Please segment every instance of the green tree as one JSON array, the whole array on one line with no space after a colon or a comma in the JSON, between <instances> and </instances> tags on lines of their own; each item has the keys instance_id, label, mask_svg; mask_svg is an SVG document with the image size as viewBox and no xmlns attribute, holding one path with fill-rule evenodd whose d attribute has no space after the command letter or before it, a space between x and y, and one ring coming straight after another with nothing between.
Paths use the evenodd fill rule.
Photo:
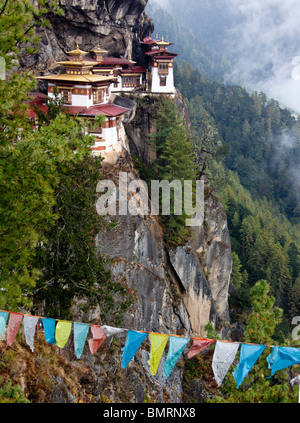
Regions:
<instances>
[{"instance_id":1,"label":"green tree","mask_svg":"<svg viewBox=\"0 0 300 423\"><path fill-rule=\"evenodd\" d=\"M30 401L26 399L26 398L22 392L19 385L13 385L12 380L8 379L9 380L5 381L1 378L0 379L0 403L30 403Z\"/></svg>"},{"instance_id":2,"label":"green tree","mask_svg":"<svg viewBox=\"0 0 300 423\"><path fill-rule=\"evenodd\" d=\"M288 255L289 264L291 269L291 273L293 280L296 280L300 275L300 253L295 243L293 242L289 245L288 252L287 251Z\"/></svg>"},{"instance_id":3,"label":"green tree","mask_svg":"<svg viewBox=\"0 0 300 423\"><path fill-rule=\"evenodd\" d=\"M46 27L49 23L48 18L50 14L62 14L63 12L56 0L50 2L43 0L38 0L34 2L27 0L0 0L0 56L5 57L6 67L7 70L14 66L19 59L21 48L29 54L37 53L37 44L40 39L36 34L37 27Z\"/></svg>"},{"instance_id":4,"label":"green tree","mask_svg":"<svg viewBox=\"0 0 300 423\"><path fill-rule=\"evenodd\" d=\"M289 306L289 318L293 318L300 315L300 277L298 277L295 281L288 294Z\"/></svg>"},{"instance_id":5,"label":"green tree","mask_svg":"<svg viewBox=\"0 0 300 423\"><path fill-rule=\"evenodd\" d=\"M156 175L159 180L166 180L170 182L177 180L181 182L183 191L184 185L184 181L195 181L196 177L195 154L185 123L174 102L167 98L162 98L159 102L157 110L157 118L155 138L157 157L153 164L153 169ZM185 225L185 221L187 217L182 203L182 214L175 214L174 206L175 200L174 196L175 194L172 189L170 201L171 203L170 216L161 216L160 220L164 227L165 241L169 244L175 245L181 242L188 234L188 229ZM182 190L182 202L184 197Z\"/></svg>"},{"instance_id":6,"label":"green tree","mask_svg":"<svg viewBox=\"0 0 300 423\"><path fill-rule=\"evenodd\" d=\"M55 211L59 217L54 225L45 232L46 243L37 248L34 265L42 270L37 285L37 292L34 299L38 304L43 301L46 313L51 317L57 317L67 319L71 319L71 308L74 298L83 299L84 309L99 306L102 319L115 324L119 323L120 317L132 302L125 287L121 282L113 278L109 269L109 259L105 259L96 249L95 240L98 233L109 228L103 217L98 215L95 205L97 200L96 186L101 177L101 159L88 154L79 162L70 162L59 174L59 183L55 191L56 195Z\"/></svg>"},{"instance_id":7,"label":"green tree","mask_svg":"<svg viewBox=\"0 0 300 423\"><path fill-rule=\"evenodd\" d=\"M276 326L282 321L282 310L275 306L275 298L270 295L270 286L265 280L261 280L254 285L250 292L251 297L252 311L249 317L247 326L244 333L244 342L266 345L267 347L257 362L243 382L238 390L232 374L232 369L227 375L220 389L222 396L215 397L212 402L237 403L284 403L297 402L297 392L291 391L288 379L288 372L284 370L278 372L270 379L270 371L267 366L266 358L270 353L270 349L274 342L273 337Z\"/></svg>"},{"instance_id":8,"label":"green tree","mask_svg":"<svg viewBox=\"0 0 300 423\"><path fill-rule=\"evenodd\" d=\"M238 256L234 251L232 254L233 260L233 264L231 276L231 281L236 289L239 289L241 286L243 282L242 271L241 273L242 265Z\"/></svg>"},{"instance_id":9,"label":"green tree","mask_svg":"<svg viewBox=\"0 0 300 423\"><path fill-rule=\"evenodd\" d=\"M84 127L81 122L61 114L49 125L33 129L33 123L28 117L28 96L36 86L35 78L28 73L16 70L12 66L18 60L21 46L25 44L29 53L37 41L35 30L38 25L47 23L46 17L48 12L57 10L55 4L49 8L44 0L34 3L30 1L14 1L9 0L0 2L0 54L5 56L8 73L7 80L0 80L0 196L1 200L0 227L1 242L0 247L0 285L1 289L0 307L14 309L22 305L30 305L29 295L33 291L40 270L33 267L32 262L37 245L44 240L44 231L55 222L57 216L53 208L55 201L55 188L59 182L58 170L63 168L66 163L80 161L90 148L93 139L86 135Z\"/></svg>"}]
</instances>

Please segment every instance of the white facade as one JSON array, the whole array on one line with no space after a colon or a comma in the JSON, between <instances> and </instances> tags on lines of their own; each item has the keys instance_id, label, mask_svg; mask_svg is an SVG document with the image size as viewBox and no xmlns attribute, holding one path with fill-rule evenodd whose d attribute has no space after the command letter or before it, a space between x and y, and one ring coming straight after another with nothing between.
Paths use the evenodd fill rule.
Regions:
<instances>
[{"instance_id":1,"label":"white facade","mask_svg":"<svg viewBox=\"0 0 300 423\"><path fill-rule=\"evenodd\" d=\"M71 95L71 103L65 103L66 105L79 107L88 108L96 104L107 103L110 97L111 93L111 84L107 87L100 88L103 93L103 97L102 101L94 102L94 97L93 92L92 85L87 86L87 85L84 86L80 85L76 85L70 89ZM55 84L48 83L48 96L53 99L56 97L52 91L53 87L55 87ZM62 98L61 88L59 97Z\"/></svg>"},{"instance_id":2,"label":"white facade","mask_svg":"<svg viewBox=\"0 0 300 423\"><path fill-rule=\"evenodd\" d=\"M137 88L134 86L131 87L124 83L124 76L118 75L117 80L117 85L116 87L114 83L111 84L111 92L117 92L115 93L122 92L130 92L135 90ZM141 73L140 75L136 75L135 77L139 77L139 86L141 87L143 83L143 76ZM127 76L135 76L130 74Z\"/></svg>"},{"instance_id":3,"label":"white facade","mask_svg":"<svg viewBox=\"0 0 300 423\"><path fill-rule=\"evenodd\" d=\"M121 90L122 81L121 80L121 76L119 75L118 74L117 79L117 86L115 86L116 84L114 83L111 84L110 87L111 92L120 92Z\"/></svg>"},{"instance_id":4,"label":"white facade","mask_svg":"<svg viewBox=\"0 0 300 423\"><path fill-rule=\"evenodd\" d=\"M169 70L168 75L162 75L166 77L166 85L164 86L161 85L161 75L160 76L159 74L158 67L151 67L152 79L151 93L169 93L174 94L175 92L174 79L173 67L169 67Z\"/></svg>"}]
</instances>

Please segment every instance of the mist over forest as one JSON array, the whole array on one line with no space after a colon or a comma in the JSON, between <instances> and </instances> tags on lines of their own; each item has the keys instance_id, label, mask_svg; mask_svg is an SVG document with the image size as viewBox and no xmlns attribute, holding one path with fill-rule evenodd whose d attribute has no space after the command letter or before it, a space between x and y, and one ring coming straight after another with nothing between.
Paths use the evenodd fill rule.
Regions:
<instances>
[{"instance_id":1,"label":"mist over forest","mask_svg":"<svg viewBox=\"0 0 300 423\"><path fill-rule=\"evenodd\" d=\"M251 90L263 91L270 97L274 98L284 106L300 112L300 81L299 77L300 51L299 43L300 35L300 4L295 0L288 0L284 2L277 0L268 0L261 2L257 0L253 0L246 2L242 0L191 0L186 3L176 0L150 0L148 7L152 11L155 6L162 7L183 27L190 38L195 38L200 44L205 43L212 53L224 58L231 63L231 70L224 68L223 79L229 83L237 83ZM157 18L155 13L155 31L162 31ZM180 57L185 60L185 53Z\"/></svg>"}]
</instances>

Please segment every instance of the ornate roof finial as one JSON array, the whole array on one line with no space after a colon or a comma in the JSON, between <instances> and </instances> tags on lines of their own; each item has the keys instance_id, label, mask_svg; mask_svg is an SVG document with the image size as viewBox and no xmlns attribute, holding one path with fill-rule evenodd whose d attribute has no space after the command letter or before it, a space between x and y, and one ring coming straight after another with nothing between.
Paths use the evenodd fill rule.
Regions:
<instances>
[{"instance_id":1,"label":"ornate roof finial","mask_svg":"<svg viewBox=\"0 0 300 423\"><path fill-rule=\"evenodd\" d=\"M82 61L84 56L88 54L89 53L81 50L80 51L78 44L76 44L76 50L65 52L72 57L73 57L73 60L80 61Z\"/></svg>"}]
</instances>

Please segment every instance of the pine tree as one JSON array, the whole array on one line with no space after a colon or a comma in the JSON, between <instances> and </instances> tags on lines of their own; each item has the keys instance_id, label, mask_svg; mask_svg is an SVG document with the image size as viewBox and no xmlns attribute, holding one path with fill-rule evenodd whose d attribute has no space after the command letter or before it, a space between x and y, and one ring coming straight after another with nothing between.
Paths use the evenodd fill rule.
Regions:
<instances>
[{"instance_id":1,"label":"pine tree","mask_svg":"<svg viewBox=\"0 0 300 423\"><path fill-rule=\"evenodd\" d=\"M157 131L155 137L157 157L153 164L153 168L159 180L165 180L171 182L177 180L181 182L183 190L184 186L184 181L195 181L196 177L194 148L190 140L187 128L174 102L167 98L161 98L157 110L158 117L156 127ZM186 215L182 204L182 215L175 215L174 208L174 193L172 189L170 201L171 205L170 216L162 216L160 219L163 225L166 244L174 245L179 244L188 234L188 228L185 227ZM183 191L182 192L182 199L184 199Z\"/></svg>"},{"instance_id":2,"label":"pine tree","mask_svg":"<svg viewBox=\"0 0 300 423\"><path fill-rule=\"evenodd\" d=\"M241 273L242 266L240 260L238 256L234 251L232 254L233 262L233 264L231 276L231 281L236 289L239 289L241 286L243 282L242 271Z\"/></svg>"},{"instance_id":3,"label":"pine tree","mask_svg":"<svg viewBox=\"0 0 300 423\"><path fill-rule=\"evenodd\" d=\"M0 234L1 238L0 251L0 285L1 289L0 308L17 309L21 304L30 305L28 294L32 293L40 271L31 265L37 245L44 240L44 230L55 223L57 216L53 208L55 201L54 191L59 181L58 170L63 168L66 163L79 160L89 151L92 140L85 133L83 125L78 121L61 114L50 125L33 129L33 123L28 117L28 108L27 101L30 94L36 87L35 77L27 72L17 71L12 67L19 58L21 47L25 42L28 54L33 51L37 41L35 30L38 25L47 23L47 13L56 10L55 2L51 3L51 11L43 0L34 3L30 1L0 1L0 53L6 60L7 79L0 81L0 123L1 127L0 138Z\"/></svg>"}]
</instances>

